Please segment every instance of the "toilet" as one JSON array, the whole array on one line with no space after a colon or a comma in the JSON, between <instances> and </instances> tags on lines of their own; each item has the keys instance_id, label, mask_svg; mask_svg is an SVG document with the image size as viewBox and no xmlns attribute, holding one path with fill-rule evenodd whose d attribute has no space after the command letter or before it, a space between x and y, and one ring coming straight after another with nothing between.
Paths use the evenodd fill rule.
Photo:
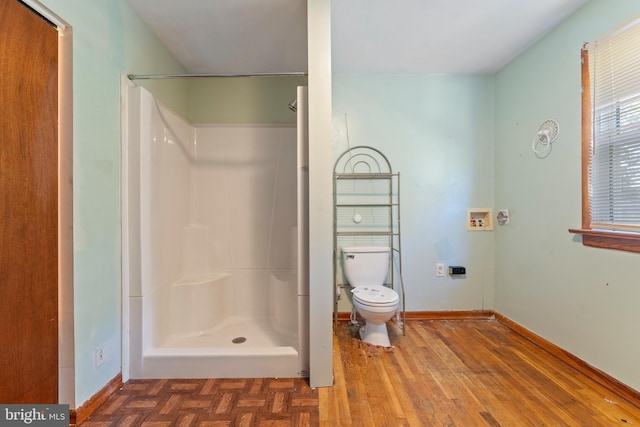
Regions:
<instances>
[{"instance_id":1,"label":"toilet","mask_svg":"<svg viewBox=\"0 0 640 427\"><path fill-rule=\"evenodd\" d=\"M343 267L346 278L352 287L354 309L365 319L365 326L360 330L361 340L374 345L388 347L390 344L386 322L392 318L398 308L399 294L390 288L383 285L387 276L389 267L390 247L366 246L360 247L343 247Z\"/></svg>"}]
</instances>

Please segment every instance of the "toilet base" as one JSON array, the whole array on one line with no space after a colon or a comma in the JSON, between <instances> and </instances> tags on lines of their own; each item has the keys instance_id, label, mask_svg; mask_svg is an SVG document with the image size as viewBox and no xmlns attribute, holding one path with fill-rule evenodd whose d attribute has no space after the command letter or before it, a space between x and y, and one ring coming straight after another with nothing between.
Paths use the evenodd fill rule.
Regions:
<instances>
[{"instance_id":1,"label":"toilet base","mask_svg":"<svg viewBox=\"0 0 640 427\"><path fill-rule=\"evenodd\" d=\"M390 347L390 342L387 328L386 323L376 324L371 323L367 321L364 327L360 328L360 336L362 341L373 345L386 347Z\"/></svg>"}]
</instances>

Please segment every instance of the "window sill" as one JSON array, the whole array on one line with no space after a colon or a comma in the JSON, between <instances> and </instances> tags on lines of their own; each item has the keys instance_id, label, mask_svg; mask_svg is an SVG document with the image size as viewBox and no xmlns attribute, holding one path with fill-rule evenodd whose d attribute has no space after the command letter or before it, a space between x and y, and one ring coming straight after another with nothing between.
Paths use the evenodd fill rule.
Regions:
<instances>
[{"instance_id":1,"label":"window sill","mask_svg":"<svg viewBox=\"0 0 640 427\"><path fill-rule=\"evenodd\" d=\"M593 247L621 250L624 251L640 253L640 233L629 233L613 231L586 229L569 229L570 233L578 234L582 235L583 245Z\"/></svg>"}]
</instances>

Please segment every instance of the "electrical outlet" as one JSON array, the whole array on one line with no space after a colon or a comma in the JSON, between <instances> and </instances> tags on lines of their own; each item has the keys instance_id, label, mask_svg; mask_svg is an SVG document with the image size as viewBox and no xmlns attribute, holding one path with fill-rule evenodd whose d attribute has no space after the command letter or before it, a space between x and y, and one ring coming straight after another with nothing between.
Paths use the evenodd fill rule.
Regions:
<instances>
[{"instance_id":1,"label":"electrical outlet","mask_svg":"<svg viewBox=\"0 0 640 427\"><path fill-rule=\"evenodd\" d=\"M438 277L444 277L445 273L445 267L443 263L437 263L436 266L436 271L435 276Z\"/></svg>"},{"instance_id":2,"label":"electrical outlet","mask_svg":"<svg viewBox=\"0 0 640 427\"><path fill-rule=\"evenodd\" d=\"M105 362L105 350L104 346L101 346L95 349L95 367L98 368L102 366Z\"/></svg>"}]
</instances>

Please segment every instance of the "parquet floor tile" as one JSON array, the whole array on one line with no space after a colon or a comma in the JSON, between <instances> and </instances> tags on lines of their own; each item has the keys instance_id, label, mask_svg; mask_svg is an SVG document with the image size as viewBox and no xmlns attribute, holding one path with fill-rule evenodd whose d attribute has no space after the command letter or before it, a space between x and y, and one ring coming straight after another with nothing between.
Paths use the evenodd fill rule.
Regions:
<instances>
[{"instance_id":1,"label":"parquet floor tile","mask_svg":"<svg viewBox=\"0 0 640 427\"><path fill-rule=\"evenodd\" d=\"M86 421L79 425L83 427L137 426L152 427L191 426L230 427L280 427L315 426L319 424L319 407L317 391L310 388L304 378L273 379L254 378L256 379L184 379L130 380L104 404Z\"/></svg>"}]
</instances>

